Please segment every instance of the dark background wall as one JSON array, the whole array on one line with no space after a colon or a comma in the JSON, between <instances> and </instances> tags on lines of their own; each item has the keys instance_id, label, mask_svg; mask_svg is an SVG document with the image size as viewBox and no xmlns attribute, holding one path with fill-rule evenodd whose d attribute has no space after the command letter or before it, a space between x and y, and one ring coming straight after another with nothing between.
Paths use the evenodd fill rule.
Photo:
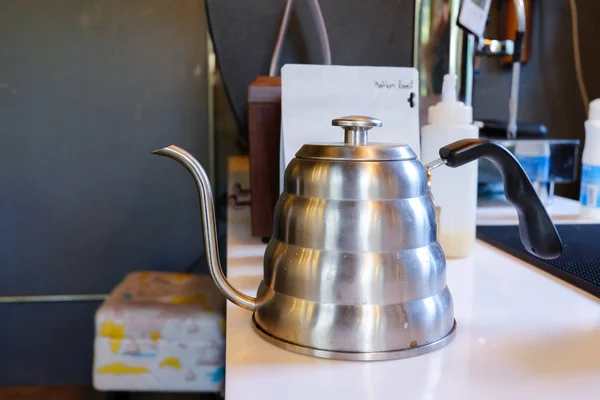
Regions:
<instances>
[{"instance_id":1,"label":"dark background wall","mask_svg":"<svg viewBox=\"0 0 600 400\"><path fill-rule=\"evenodd\" d=\"M534 4L532 52L530 62L522 67L520 91L519 120L546 124L552 138L584 139L585 110L578 90L574 66L571 27L571 13L568 0L536 0ZM476 78L473 102L475 118L485 118L508 119L508 100L510 92L511 70L503 68L498 60L484 57L481 61L481 74ZM600 77L594 72L600 68L600 54L597 50L598 22L600 15L600 1L577 0L579 19L580 44L585 82L591 100L600 96ZM505 34L501 22L501 16L505 1L494 0L491 15L491 21L485 35L489 37L503 38ZM567 185L557 185L557 193L578 199L579 193L579 182Z\"/></svg>"},{"instance_id":2,"label":"dark background wall","mask_svg":"<svg viewBox=\"0 0 600 400\"><path fill-rule=\"evenodd\" d=\"M190 0L165 1L159 0L7 0L0 2L0 148L0 295L75 294L106 293L129 271L147 269L182 271L202 254L201 229L197 196L190 176L176 162L150 155L152 150L174 143L188 149L204 163L208 159L206 25L202 1ZM90 382L94 312L99 302L80 303L0 304L0 360L0 385L81 383Z\"/></svg>"}]
</instances>

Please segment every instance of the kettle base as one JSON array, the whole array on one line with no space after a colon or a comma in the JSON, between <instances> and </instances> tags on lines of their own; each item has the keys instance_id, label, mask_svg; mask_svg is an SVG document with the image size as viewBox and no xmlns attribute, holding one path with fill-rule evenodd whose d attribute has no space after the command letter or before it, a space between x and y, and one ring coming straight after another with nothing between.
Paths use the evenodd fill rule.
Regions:
<instances>
[{"instance_id":1,"label":"kettle base","mask_svg":"<svg viewBox=\"0 0 600 400\"><path fill-rule=\"evenodd\" d=\"M456 332L456 322L455 320L451 331L444 337L434 342L421 346L405 349L375 352L348 352L332 351L302 346L283 340L272 335L262 329L257 323L253 313L252 320L254 330L261 338L274 345L283 349L296 353L322 358L342 360L361 361L380 361L407 358L422 355L439 349L450 343Z\"/></svg>"}]
</instances>

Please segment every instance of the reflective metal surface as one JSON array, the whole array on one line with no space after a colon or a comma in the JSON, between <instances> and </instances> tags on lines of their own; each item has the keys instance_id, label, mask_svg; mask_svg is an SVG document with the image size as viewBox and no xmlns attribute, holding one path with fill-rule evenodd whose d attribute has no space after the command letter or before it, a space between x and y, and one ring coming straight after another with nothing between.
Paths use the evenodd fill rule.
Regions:
<instances>
[{"instance_id":1,"label":"reflective metal surface","mask_svg":"<svg viewBox=\"0 0 600 400\"><path fill-rule=\"evenodd\" d=\"M213 280L217 286L226 297L235 304L247 310L253 311L265 299L256 299L239 291L229 284L224 274L219 259L216 228L213 196L209 180L204 170L197 160L190 154L186 151L176 146L170 146L168 147L154 151L153 154L161 155L175 160L185 167L192 175L198 189L203 227L204 237L204 244L209 266L209 271Z\"/></svg>"},{"instance_id":2,"label":"reflective metal surface","mask_svg":"<svg viewBox=\"0 0 600 400\"><path fill-rule=\"evenodd\" d=\"M378 119L362 116L349 116L332 120L332 125L344 128L345 134L345 138L344 143L359 146L363 146L367 144L368 140L368 131L373 127L382 127L382 122Z\"/></svg>"},{"instance_id":3,"label":"reflective metal surface","mask_svg":"<svg viewBox=\"0 0 600 400\"><path fill-rule=\"evenodd\" d=\"M332 120L332 125L351 129L355 128L370 129L374 127L382 127L382 121L376 118L365 116L347 116Z\"/></svg>"},{"instance_id":4,"label":"reflective metal surface","mask_svg":"<svg viewBox=\"0 0 600 400\"><path fill-rule=\"evenodd\" d=\"M518 103L520 79L521 61L521 51L523 47L526 28L526 19L525 8L523 0L513 0L517 21L517 30L515 44L516 50L513 59L511 86L511 92L509 100L509 122L507 130L507 137L510 139L516 139L517 129Z\"/></svg>"},{"instance_id":5,"label":"reflective metal surface","mask_svg":"<svg viewBox=\"0 0 600 400\"><path fill-rule=\"evenodd\" d=\"M455 327L452 298L446 284L446 267L444 254L436 239L436 213L428 191L426 170L407 146L371 145L367 139L367 129L382 122L366 117L348 117L332 123L362 134L363 138L355 143L304 146L286 168L283 191L276 206L274 232L264 254L264 276L255 299L240 293L228 283L221 270L217 254L212 201L209 185L200 165L184 151L173 146L157 152L181 162L194 176L201 197L206 249L211 273L215 282L229 300L242 307L254 311L253 319L256 331L269 342L288 350L320 357L356 360L375 360L407 357L434 350L446 344L453 335ZM397 158L373 159L386 151L396 152ZM371 158L360 158L370 150Z\"/></svg>"},{"instance_id":6,"label":"reflective metal surface","mask_svg":"<svg viewBox=\"0 0 600 400\"><path fill-rule=\"evenodd\" d=\"M514 54L514 42L511 40L505 40L483 39L478 42L477 55L492 56L504 56L509 55L509 56Z\"/></svg>"},{"instance_id":7,"label":"reflective metal surface","mask_svg":"<svg viewBox=\"0 0 600 400\"><path fill-rule=\"evenodd\" d=\"M460 8L460 0L415 0L415 27L413 64L419 70L420 90L420 109L422 125L427 121L427 111L430 106L436 104L440 99L443 77L446 73L456 74L458 78L457 85L460 99L464 101L466 105L471 105L473 86L473 59L475 48L473 35L464 33L456 23ZM521 39L516 42L511 50L508 41L489 41L479 44L480 55L498 55L498 51L509 53L520 54L520 47L516 51L515 46L523 46L522 38L526 29L526 18L523 0L513 0L517 21L517 30L522 34ZM520 59L514 58L512 72L511 93L509 101L508 116L509 121L507 132L508 138L515 138L516 134L520 72Z\"/></svg>"},{"instance_id":8,"label":"reflective metal surface","mask_svg":"<svg viewBox=\"0 0 600 400\"><path fill-rule=\"evenodd\" d=\"M296 157L301 158L339 160L386 161L387 160L413 160L417 157L410 147L406 145L369 143L368 136L368 132L374 127L381 127L382 123L379 119L363 116L348 116L332 120L332 125L344 128L344 143L318 144L306 144L296 153Z\"/></svg>"},{"instance_id":9,"label":"reflective metal surface","mask_svg":"<svg viewBox=\"0 0 600 400\"><path fill-rule=\"evenodd\" d=\"M274 235L267 247L264 262L264 280L259 290L260 295L272 294L272 298L256 311L254 318L259 331L268 333L271 338L279 338L281 346L290 349L290 344L314 355L358 359L369 358L364 353L387 352L383 358L404 355L395 351L423 346L440 340L448 335L454 325L452 300L445 283L445 258L436 240L435 210L428 194L425 168L417 160L366 162L347 162L332 160L312 160L294 159L286 169L284 190L276 207Z\"/></svg>"},{"instance_id":10,"label":"reflective metal surface","mask_svg":"<svg viewBox=\"0 0 600 400\"><path fill-rule=\"evenodd\" d=\"M296 154L297 158L321 159L326 160L345 160L368 161L405 160L412 160L416 159L416 155L408 145L395 145L380 143L369 143L368 145L352 146L347 146L346 143L333 143L329 144L305 144Z\"/></svg>"},{"instance_id":11,"label":"reflective metal surface","mask_svg":"<svg viewBox=\"0 0 600 400\"><path fill-rule=\"evenodd\" d=\"M467 66L472 63L473 52L467 52L465 46L465 36L460 27L456 24L460 7L460 0L415 0L415 28L413 64L419 71L421 101L420 105L423 124L427 121L426 115L428 107L438 102L441 94L443 78L445 74L456 74L458 79L457 85L461 99L467 93L471 93L472 80L464 79Z\"/></svg>"},{"instance_id":12,"label":"reflective metal surface","mask_svg":"<svg viewBox=\"0 0 600 400\"><path fill-rule=\"evenodd\" d=\"M332 351L306 347L296 345L290 342L286 342L269 334L260 327L253 316L253 327L255 332L262 338L268 342L284 349L297 353L316 357L342 360L365 361L380 361L398 359L413 357L431 352L446 346L454 337L456 333L456 322L452 330L443 338L437 341L421 346L392 351L368 352L354 352Z\"/></svg>"}]
</instances>

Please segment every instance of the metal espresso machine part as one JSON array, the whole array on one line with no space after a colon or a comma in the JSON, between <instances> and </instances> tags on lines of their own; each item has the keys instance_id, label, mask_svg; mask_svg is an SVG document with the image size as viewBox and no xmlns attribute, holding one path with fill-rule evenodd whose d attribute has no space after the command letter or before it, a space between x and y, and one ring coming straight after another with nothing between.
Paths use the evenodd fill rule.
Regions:
<instances>
[{"instance_id":1,"label":"metal espresso machine part","mask_svg":"<svg viewBox=\"0 0 600 400\"><path fill-rule=\"evenodd\" d=\"M514 135L514 128L510 128L516 121L516 116L518 109L518 96L520 69L520 54L526 29L526 18L523 0L513 0L517 17L517 33L515 41L478 38L464 30L457 24L460 7L460 0L416 0L415 9L415 21L414 50L413 59L415 66L419 71L421 96L421 109L426 111L430 105L437 103L441 94L443 78L445 74L455 74L458 78L459 97L466 104L471 106L473 89L473 59L476 54L482 56L502 56L509 55L513 56L513 77L511 85L511 94L509 102L509 126L510 135Z\"/></svg>"},{"instance_id":2,"label":"metal espresso machine part","mask_svg":"<svg viewBox=\"0 0 600 400\"><path fill-rule=\"evenodd\" d=\"M443 78L446 73L456 74L458 78L457 84L459 99L471 106L474 88L473 77L473 62L475 56L495 57L512 56L512 66L511 93L507 103L507 120L503 129L505 134L497 126L503 122L493 121L476 121L481 127L481 137L497 141L514 153L523 166L528 176L533 182L537 193L547 205L551 204L556 183L569 183L576 179L578 170L580 141L576 140L547 139L545 127L537 128L540 124L524 124L520 127L517 121L521 61L521 52L527 27L525 9L523 0L511 0L516 22L516 41L478 38L462 29L457 23L461 5L460 0L416 0L415 8L414 63L419 72L421 102L420 100L421 125L426 124L428 107L440 101ZM479 163L479 196L491 200L495 205L497 201L504 202L502 177L490 162L483 160ZM534 135L529 134L532 126L536 128Z\"/></svg>"}]
</instances>

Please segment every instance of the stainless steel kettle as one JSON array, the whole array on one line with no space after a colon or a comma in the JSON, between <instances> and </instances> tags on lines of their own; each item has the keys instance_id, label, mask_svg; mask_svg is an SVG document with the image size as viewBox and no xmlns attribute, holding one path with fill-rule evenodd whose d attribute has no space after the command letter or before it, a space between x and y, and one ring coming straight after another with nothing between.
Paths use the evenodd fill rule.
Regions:
<instances>
[{"instance_id":1,"label":"stainless steel kettle","mask_svg":"<svg viewBox=\"0 0 600 400\"><path fill-rule=\"evenodd\" d=\"M255 299L235 289L224 276L218 257L213 200L208 178L200 164L185 150L172 146L153 152L174 159L190 170L200 194L205 246L211 277L230 302L253 312L253 324L256 332L267 341L291 351L320 357L355 360L379 360L409 357L438 349L449 342L456 330L452 297L446 284L445 257L436 237L436 213L428 186L430 171L441 164L456 167L482 157L490 159L500 170L504 178L507 197L518 210L522 243L532 253L543 258L554 258L561 254L562 245L556 230L527 177L513 155L498 144L482 140L462 140L441 148L440 159L423 167L409 146L368 143L369 129L382 125L374 118L353 116L333 120L333 125L345 128L344 143L304 145L286 168L284 188L275 210L274 234L267 246L264 258L264 276Z\"/></svg>"}]
</instances>

